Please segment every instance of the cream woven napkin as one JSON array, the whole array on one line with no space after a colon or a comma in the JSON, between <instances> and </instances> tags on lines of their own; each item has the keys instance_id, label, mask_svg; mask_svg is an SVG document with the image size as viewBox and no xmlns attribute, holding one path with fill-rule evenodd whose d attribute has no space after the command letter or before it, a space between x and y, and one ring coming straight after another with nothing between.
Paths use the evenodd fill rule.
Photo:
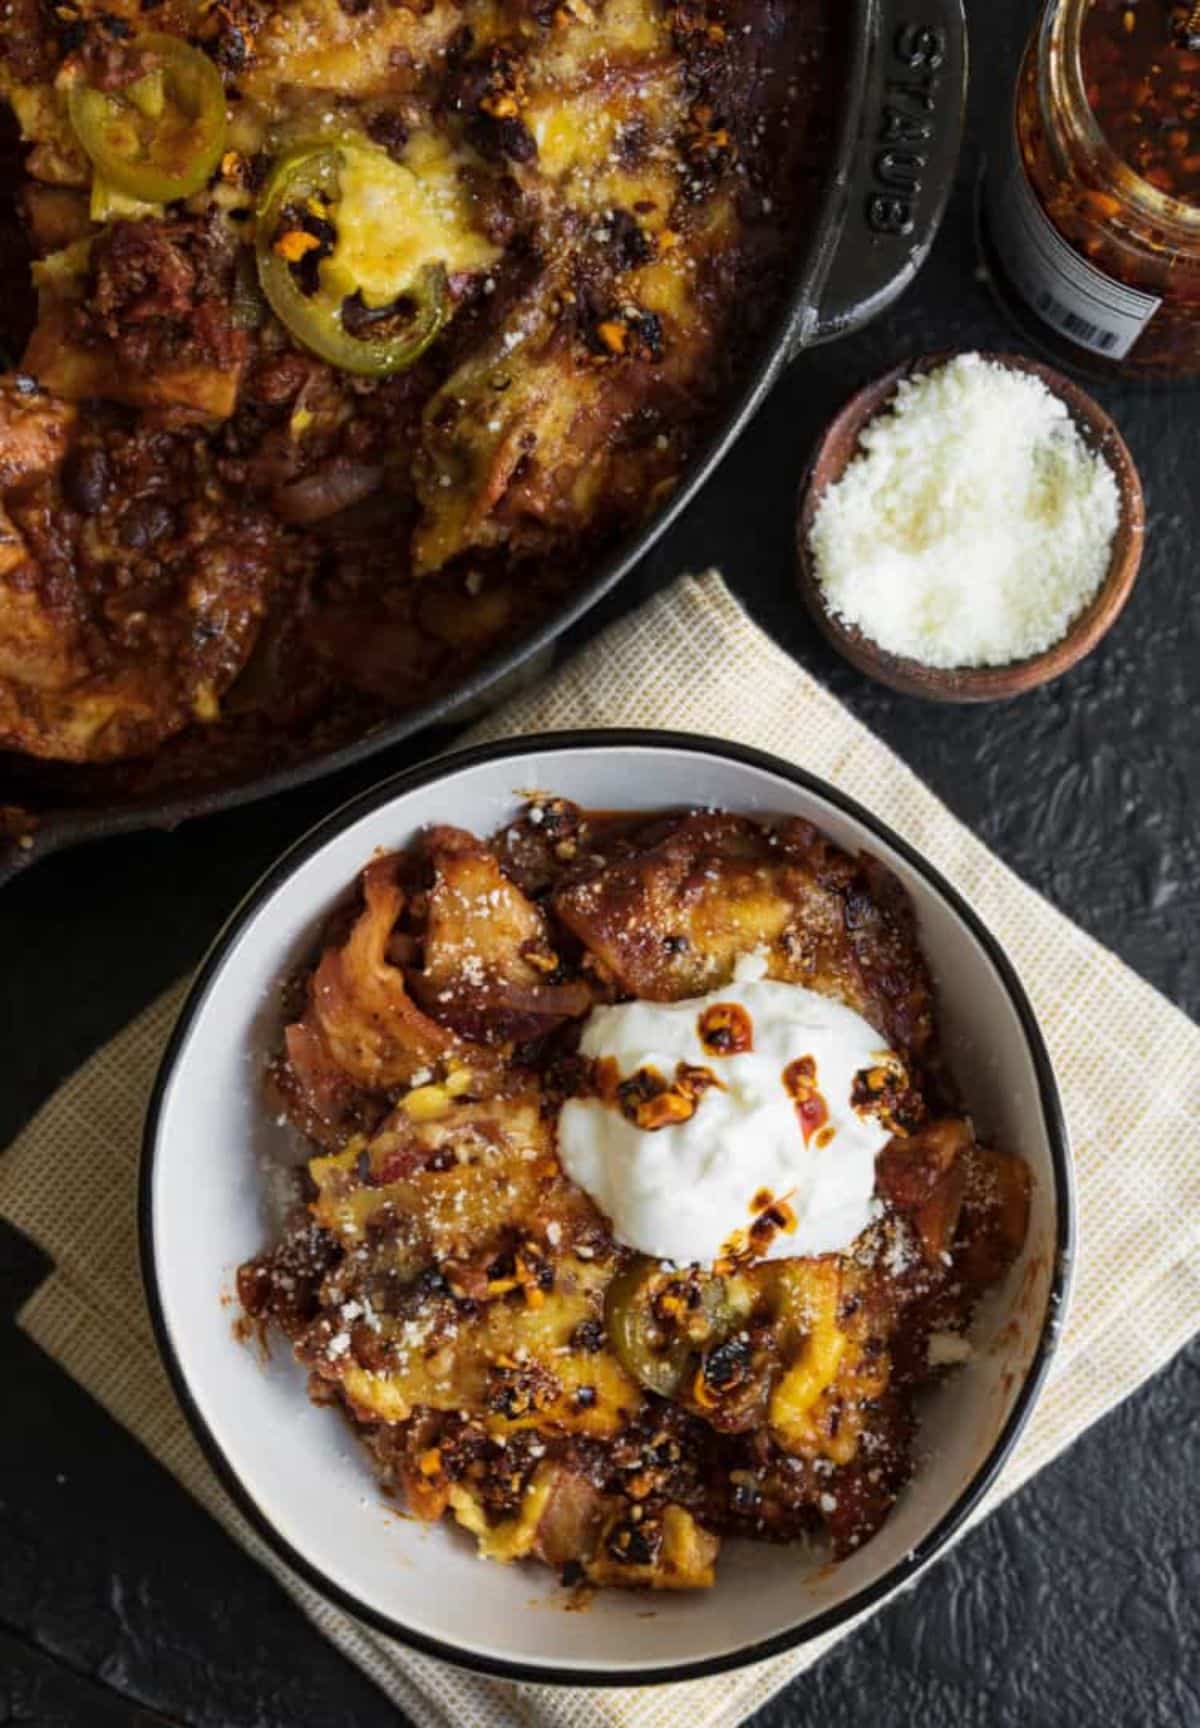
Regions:
<instances>
[{"instance_id":1,"label":"cream woven napkin","mask_svg":"<svg viewBox=\"0 0 1200 1728\"><path fill-rule=\"evenodd\" d=\"M1014 960L1042 1022L1064 1095L1079 1173L1082 1247L1070 1320L1037 1413L979 1516L1012 1491L1178 1350L1200 1324L1200 1167L1191 1146L1200 1107L1200 1029L1016 878L880 743L749 621L716 574L685 580L609 630L543 685L513 701L471 735L478 738L587 725L661 726L718 734L775 752L832 781L906 836L970 899ZM20 1314L23 1327L159 1457L282 1582L316 1624L423 1728L706 1728L730 1728L831 1647L838 1633L739 1674L639 1691L573 1691L484 1680L407 1651L331 1607L285 1569L235 1511L210 1472L178 1411L153 1346L138 1274L134 1221L136 1163L145 1100L183 985L157 1001L60 1089L0 1161L0 1211L49 1251L56 1268Z\"/></svg>"}]
</instances>

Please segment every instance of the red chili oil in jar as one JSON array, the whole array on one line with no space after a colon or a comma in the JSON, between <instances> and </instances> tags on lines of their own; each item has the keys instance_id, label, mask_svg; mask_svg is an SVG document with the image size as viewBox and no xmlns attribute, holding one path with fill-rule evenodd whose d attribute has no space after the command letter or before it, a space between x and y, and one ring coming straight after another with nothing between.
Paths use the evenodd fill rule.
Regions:
<instances>
[{"instance_id":1,"label":"red chili oil in jar","mask_svg":"<svg viewBox=\"0 0 1200 1728\"><path fill-rule=\"evenodd\" d=\"M1159 377L1200 376L1200 48L1190 34L1187 10L1158 0L1051 0L1024 56L1017 87L1011 159L989 186L989 230L996 253L1013 288L1061 341L1089 354L1103 369Z\"/></svg>"},{"instance_id":2,"label":"red chili oil in jar","mask_svg":"<svg viewBox=\"0 0 1200 1728\"><path fill-rule=\"evenodd\" d=\"M1108 145L1140 177L1166 195L1200 208L1200 7L1195 31L1190 27L1190 9L1161 0L1093 0L1082 20L1079 54L1087 102Z\"/></svg>"}]
</instances>

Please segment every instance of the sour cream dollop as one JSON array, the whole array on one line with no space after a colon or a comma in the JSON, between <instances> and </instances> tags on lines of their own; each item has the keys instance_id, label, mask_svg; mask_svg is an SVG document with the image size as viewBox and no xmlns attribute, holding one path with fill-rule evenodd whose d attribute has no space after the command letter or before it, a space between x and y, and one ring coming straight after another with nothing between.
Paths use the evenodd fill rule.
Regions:
<instances>
[{"instance_id":1,"label":"sour cream dollop","mask_svg":"<svg viewBox=\"0 0 1200 1728\"><path fill-rule=\"evenodd\" d=\"M855 1075L895 1061L878 1032L849 1007L797 985L765 979L760 956L742 959L730 986L673 1004L636 1001L593 1009L582 1035L580 1050L619 1083L641 1075L694 1090L694 1106L686 1119L651 1128L632 1119L637 1095L626 1088L622 1102L596 1097L570 1098L560 1110L559 1156L566 1171L606 1214L618 1242L662 1261L709 1264L774 1201L784 1201L783 1216L796 1227L777 1230L759 1257L780 1258L845 1250L871 1220L876 1158L891 1135L875 1115L852 1107ZM721 1038L720 1028L731 1022L740 1034Z\"/></svg>"}]
</instances>

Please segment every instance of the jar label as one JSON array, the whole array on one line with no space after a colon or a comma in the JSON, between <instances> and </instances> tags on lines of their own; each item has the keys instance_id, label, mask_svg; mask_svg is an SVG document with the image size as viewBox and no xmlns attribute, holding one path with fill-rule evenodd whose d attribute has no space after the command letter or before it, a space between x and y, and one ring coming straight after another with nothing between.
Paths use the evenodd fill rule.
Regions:
<instances>
[{"instance_id":1,"label":"jar label","mask_svg":"<svg viewBox=\"0 0 1200 1728\"><path fill-rule=\"evenodd\" d=\"M992 239L1018 291L1046 323L1089 351L1114 359L1124 359L1162 302L1160 298L1126 286L1093 267L1064 241L1038 203L1019 161L1012 160L1002 184L994 186L989 208Z\"/></svg>"}]
</instances>

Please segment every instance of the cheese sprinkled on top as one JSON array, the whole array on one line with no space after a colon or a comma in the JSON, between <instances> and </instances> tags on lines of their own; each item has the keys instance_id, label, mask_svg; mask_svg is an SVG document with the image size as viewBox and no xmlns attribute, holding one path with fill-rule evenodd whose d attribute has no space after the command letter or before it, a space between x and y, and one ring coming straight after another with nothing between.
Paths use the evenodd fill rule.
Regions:
<instances>
[{"instance_id":1,"label":"cheese sprinkled on top","mask_svg":"<svg viewBox=\"0 0 1200 1728\"><path fill-rule=\"evenodd\" d=\"M829 610L889 652L942 668L1006 664L1042 652L1061 639L1098 590L1106 574L1119 515L1119 492L1109 464L1086 445L1065 404L1036 377L966 353L936 370L901 381L889 407L870 421L860 436L860 452L820 502L810 539L816 577Z\"/></svg>"},{"instance_id":2,"label":"cheese sprinkled on top","mask_svg":"<svg viewBox=\"0 0 1200 1728\"><path fill-rule=\"evenodd\" d=\"M425 131L411 139L404 164L393 163L382 151L348 150L339 172L338 240L323 275L327 285L350 293L358 289L369 306L385 305L412 285L419 270L428 263L441 262L449 273L482 269L498 260L499 250L474 228L469 202L457 175L457 161L441 138Z\"/></svg>"}]
</instances>

